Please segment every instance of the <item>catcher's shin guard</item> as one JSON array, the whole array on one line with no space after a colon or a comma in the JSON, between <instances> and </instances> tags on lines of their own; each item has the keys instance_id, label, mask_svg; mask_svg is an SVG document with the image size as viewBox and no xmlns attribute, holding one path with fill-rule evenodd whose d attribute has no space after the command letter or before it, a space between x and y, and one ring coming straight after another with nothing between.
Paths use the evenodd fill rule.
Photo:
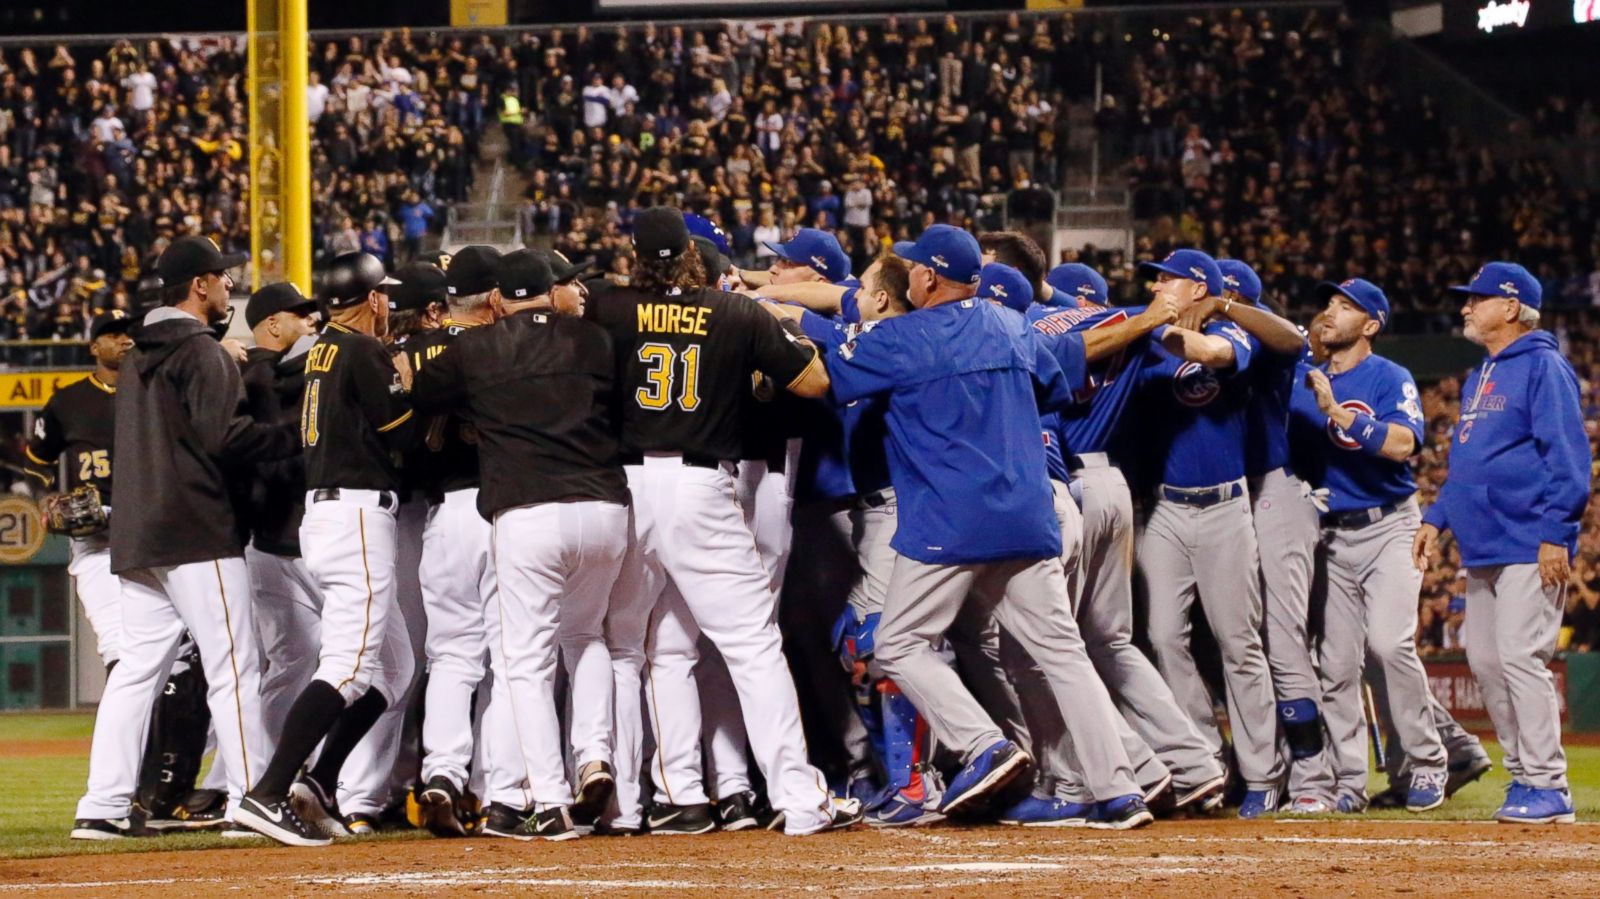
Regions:
<instances>
[{"instance_id":1,"label":"catcher's shin guard","mask_svg":"<svg viewBox=\"0 0 1600 899\"><path fill-rule=\"evenodd\" d=\"M1323 726L1316 701L1307 698L1276 702L1278 718L1293 759L1311 758L1321 752L1324 746Z\"/></svg>"},{"instance_id":2,"label":"catcher's shin guard","mask_svg":"<svg viewBox=\"0 0 1600 899\"><path fill-rule=\"evenodd\" d=\"M141 768L137 795L139 804L155 817L169 817L173 810L194 788L204 754L210 718L207 702L207 687L197 651L191 647L176 663L154 707L149 735Z\"/></svg>"},{"instance_id":3,"label":"catcher's shin guard","mask_svg":"<svg viewBox=\"0 0 1600 899\"><path fill-rule=\"evenodd\" d=\"M888 789L901 792L906 798L914 800L928 798L926 778L930 741L926 720L892 680L884 678L877 681L874 686L880 698L884 747L883 761L888 771Z\"/></svg>"}]
</instances>

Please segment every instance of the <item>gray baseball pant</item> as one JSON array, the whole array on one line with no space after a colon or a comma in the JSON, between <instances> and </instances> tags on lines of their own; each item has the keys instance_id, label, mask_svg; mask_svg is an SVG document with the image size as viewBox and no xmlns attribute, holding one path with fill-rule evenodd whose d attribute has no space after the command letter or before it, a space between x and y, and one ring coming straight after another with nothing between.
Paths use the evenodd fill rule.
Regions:
<instances>
[{"instance_id":1,"label":"gray baseball pant","mask_svg":"<svg viewBox=\"0 0 1600 899\"><path fill-rule=\"evenodd\" d=\"M1484 701L1504 751L1504 766L1513 779L1539 789L1567 789L1567 761L1562 748L1558 698L1554 678L1548 667L1555 648L1565 604L1565 584L1549 587L1542 584L1537 563L1467 568L1466 650L1470 666L1483 691Z\"/></svg>"},{"instance_id":2,"label":"gray baseball pant","mask_svg":"<svg viewBox=\"0 0 1600 899\"><path fill-rule=\"evenodd\" d=\"M1083 545L1076 570L1070 571L1076 616L1093 664L1129 725L1172 774L1178 791L1209 781L1225 773L1211 745L1182 707L1149 658L1133 644L1134 617L1132 584L1134 527L1131 495L1122 471L1111 464L1104 453L1075 456L1083 501Z\"/></svg>"},{"instance_id":3,"label":"gray baseball pant","mask_svg":"<svg viewBox=\"0 0 1600 899\"><path fill-rule=\"evenodd\" d=\"M1369 652L1364 678L1373 691L1374 705L1383 730L1386 760L1385 772L1391 785L1398 785L1402 788L1409 784L1411 766L1397 735L1387 697L1387 684L1382 667ZM1478 757L1489 758L1480 740L1460 725L1432 693L1430 685L1428 697L1429 714L1445 748L1450 768L1456 768L1470 764Z\"/></svg>"},{"instance_id":4,"label":"gray baseball pant","mask_svg":"<svg viewBox=\"0 0 1600 899\"><path fill-rule=\"evenodd\" d=\"M1416 650L1417 604L1423 574L1412 565L1411 545L1421 518L1413 498L1400 509L1378 521L1364 526L1325 530L1328 587L1320 655L1324 700L1323 712L1332 743L1338 795L1366 799L1368 744L1360 686L1363 666L1369 651L1383 669L1393 724L1413 774L1445 772L1448 760L1429 706L1430 695L1425 672Z\"/></svg>"},{"instance_id":5,"label":"gray baseball pant","mask_svg":"<svg viewBox=\"0 0 1600 899\"><path fill-rule=\"evenodd\" d=\"M950 565L925 564L902 556L896 560L879 629L877 652L879 663L927 719L935 737L969 762L1004 735L935 648L969 602L995 617L1042 670L1063 717L1068 735L1092 796L1100 801L1140 792L1129 760L1115 731L1116 710L1092 666L1066 600L1066 578L1059 558Z\"/></svg>"},{"instance_id":6,"label":"gray baseball pant","mask_svg":"<svg viewBox=\"0 0 1600 899\"><path fill-rule=\"evenodd\" d=\"M1305 483L1281 468L1252 481L1252 509L1260 556L1265 627L1264 640L1277 700L1282 701L1309 699L1315 703L1320 714L1323 704L1322 685L1312 660L1308 621L1316 548L1321 536L1317 510L1308 497ZM1289 758L1288 794L1293 798L1309 797L1332 805L1336 800L1332 755L1325 740L1322 751L1302 759Z\"/></svg>"},{"instance_id":7,"label":"gray baseball pant","mask_svg":"<svg viewBox=\"0 0 1600 899\"><path fill-rule=\"evenodd\" d=\"M1179 702L1211 744L1213 753L1220 757L1224 745L1211 698L1197 669L1191 652L1192 610L1197 594L1222 655L1228 712L1239 769L1249 790L1275 789L1282 784L1285 766L1277 750L1275 699L1261 634L1263 615L1256 540L1247 497L1242 496L1203 507L1159 498L1138 538L1137 563L1146 583L1149 605L1148 630L1156 665Z\"/></svg>"}]
</instances>

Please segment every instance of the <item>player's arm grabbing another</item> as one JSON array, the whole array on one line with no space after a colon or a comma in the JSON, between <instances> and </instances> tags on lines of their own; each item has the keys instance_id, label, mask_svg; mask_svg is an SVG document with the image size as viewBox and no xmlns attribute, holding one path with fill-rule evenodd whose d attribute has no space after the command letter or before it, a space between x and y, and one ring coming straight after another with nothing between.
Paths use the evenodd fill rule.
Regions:
<instances>
[{"instance_id":1,"label":"player's arm grabbing another","mask_svg":"<svg viewBox=\"0 0 1600 899\"><path fill-rule=\"evenodd\" d=\"M1417 390L1407 374L1403 383L1391 384L1383 396L1375 397L1378 408L1371 412L1337 400L1329 375L1350 370L1371 354L1370 342L1382 328L1387 315L1387 302L1379 312L1375 298L1382 294L1368 282L1356 278L1336 286L1328 285L1318 291L1329 300L1322 322L1321 340L1330 353L1326 371L1314 367L1307 372L1306 383L1315 395L1319 411L1367 453L1400 463L1408 459L1419 448L1422 422Z\"/></svg>"},{"instance_id":2,"label":"player's arm grabbing another","mask_svg":"<svg viewBox=\"0 0 1600 899\"><path fill-rule=\"evenodd\" d=\"M1298 358L1305 350L1305 336L1295 324L1267 309L1261 300L1263 288L1259 277L1249 265L1234 259L1218 260L1225 287L1221 297L1208 297L1190 309L1178 322L1181 327L1198 331L1206 321L1217 318L1233 322L1261 343L1263 349L1275 355Z\"/></svg>"}]
</instances>

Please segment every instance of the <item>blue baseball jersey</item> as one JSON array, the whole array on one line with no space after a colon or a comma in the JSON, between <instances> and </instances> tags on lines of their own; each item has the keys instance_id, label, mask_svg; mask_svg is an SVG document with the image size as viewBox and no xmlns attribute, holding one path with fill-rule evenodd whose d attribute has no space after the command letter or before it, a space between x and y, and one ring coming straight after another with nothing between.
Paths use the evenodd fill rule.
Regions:
<instances>
[{"instance_id":1,"label":"blue baseball jersey","mask_svg":"<svg viewBox=\"0 0 1600 899\"><path fill-rule=\"evenodd\" d=\"M885 449L886 429L884 418L887 403L881 398L873 397L840 404L831 396L815 404L815 410L821 413L808 429L803 443L797 493L805 499L835 499L882 490L890 485ZM825 357L861 331L860 327L808 311L801 318L801 327Z\"/></svg>"},{"instance_id":2,"label":"blue baseball jersey","mask_svg":"<svg viewBox=\"0 0 1600 899\"><path fill-rule=\"evenodd\" d=\"M1262 348L1251 369L1252 396L1247 411L1247 421L1245 455L1247 476L1256 476L1291 465L1291 453L1288 432L1289 410L1298 367L1307 349L1303 346L1301 352L1293 355L1281 355Z\"/></svg>"},{"instance_id":3,"label":"blue baseball jersey","mask_svg":"<svg viewBox=\"0 0 1600 899\"><path fill-rule=\"evenodd\" d=\"M1058 556L1062 549L1045 462L1039 408L1056 408L1071 402L1073 387L1050 349L985 300L969 299L936 306L876 323L825 356L835 398L846 403L874 397L887 398L887 462L900 507L899 524L891 545L900 554L922 563L948 565Z\"/></svg>"},{"instance_id":4,"label":"blue baseball jersey","mask_svg":"<svg viewBox=\"0 0 1600 899\"><path fill-rule=\"evenodd\" d=\"M1245 477L1244 447L1250 383L1246 376L1259 349L1259 343L1235 323L1214 320L1203 327L1204 333L1229 339L1235 354L1234 366L1226 370L1214 370L1176 356L1153 340L1150 348L1158 359L1141 372L1136 426L1120 430L1115 446L1119 460L1131 463L1125 469L1136 489L1147 489L1158 483L1183 488L1209 487Z\"/></svg>"},{"instance_id":5,"label":"blue baseball jersey","mask_svg":"<svg viewBox=\"0 0 1600 899\"><path fill-rule=\"evenodd\" d=\"M1152 349L1164 328L1158 328L1152 335L1138 339L1127 347L1095 363L1088 369L1084 389L1078 393L1078 403L1061 412L1055 422L1056 441L1065 455L1107 452L1128 400L1141 380L1145 369L1161 361L1163 357ZM1046 307L1052 311L1033 325L1044 334L1064 331L1080 333L1093 328L1115 325L1138 315L1145 307L1115 308L1086 304L1076 308Z\"/></svg>"},{"instance_id":6,"label":"blue baseball jersey","mask_svg":"<svg viewBox=\"0 0 1600 899\"><path fill-rule=\"evenodd\" d=\"M1330 512L1351 511L1403 501L1417 492L1409 463L1393 461L1365 450L1318 409L1313 391L1303 385L1303 376L1299 378L1291 402L1291 413L1313 433L1320 431L1323 438L1316 449L1321 459L1308 465L1314 486L1328 489L1327 503ZM1381 423L1401 425L1411 431L1418 447L1422 446L1423 420L1418 391L1408 370L1374 353L1347 371L1329 375L1334 395L1342 407L1369 415Z\"/></svg>"}]
</instances>

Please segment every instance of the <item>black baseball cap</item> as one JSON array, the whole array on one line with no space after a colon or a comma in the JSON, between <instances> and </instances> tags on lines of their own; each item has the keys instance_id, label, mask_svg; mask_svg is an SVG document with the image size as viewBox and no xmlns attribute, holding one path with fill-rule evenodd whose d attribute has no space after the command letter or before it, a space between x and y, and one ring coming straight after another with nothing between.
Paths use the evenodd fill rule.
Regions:
<instances>
[{"instance_id":1,"label":"black baseball cap","mask_svg":"<svg viewBox=\"0 0 1600 899\"><path fill-rule=\"evenodd\" d=\"M504 255L500 260L497 272L498 284L502 296L509 300L518 301L526 300L547 294L558 281L547 259L536 251L523 249Z\"/></svg>"},{"instance_id":2,"label":"black baseball cap","mask_svg":"<svg viewBox=\"0 0 1600 899\"><path fill-rule=\"evenodd\" d=\"M696 245L706 270L708 284L714 284L728 269L730 264L727 258L723 256L712 240L696 235L690 239Z\"/></svg>"},{"instance_id":3,"label":"black baseball cap","mask_svg":"<svg viewBox=\"0 0 1600 899\"><path fill-rule=\"evenodd\" d=\"M595 270L595 263L592 257L575 262L570 261L565 255L556 250L532 249L531 251L545 260L551 269L555 284L562 284L581 279Z\"/></svg>"},{"instance_id":4,"label":"black baseball cap","mask_svg":"<svg viewBox=\"0 0 1600 899\"><path fill-rule=\"evenodd\" d=\"M91 341L109 333L125 333L135 324L135 319L122 309L112 309L95 316L91 323L89 335Z\"/></svg>"},{"instance_id":5,"label":"black baseball cap","mask_svg":"<svg viewBox=\"0 0 1600 899\"><path fill-rule=\"evenodd\" d=\"M392 274L392 278L398 282L387 291L393 308L397 310L425 310L430 303L448 303L446 273L437 266L427 262L412 262L400 267Z\"/></svg>"},{"instance_id":6,"label":"black baseball cap","mask_svg":"<svg viewBox=\"0 0 1600 899\"><path fill-rule=\"evenodd\" d=\"M245 320L248 327L253 330L257 325L279 312L294 310L302 310L308 313L316 308L315 301L304 296L293 282L280 282L260 288L251 295L246 305Z\"/></svg>"},{"instance_id":7,"label":"black baseball cap","mask_svg":"<svg viewBox=\"0 0 1600 899\"><path fill-rule=\"evenodd\" d=\"M445 271L448 297L469 296L487 292L498 286L497 271L503 254L492 247L481 245L470 245L453 254Z\"/></svg>"},{"instance_id":8,"label":"black baseball cap","mask_svg":"<svg viewBox=\"0 0 1600 899\"><path fill-rule=\"evenodd\" d=\"M413 261L431 264L443 271L448 270L453 255L441 249L423 252L414 257Z\"/></svg>"},{"instance_id":9,"label":"black baseball cap","mask_svg":"<svg viewBox=\"0 0 1600 899\"><path fill-rule=\"evenodd\" d=\"M247 253L224 254L210 238L199 236L185 236L174 240L161 254L156 263L156 271L165 286L177 285L206 274L225 271L242 264L249 258Z\"/></svg>"},{"instance_id":10,"label":"black baseball cap","mask_svg":"<svg viewBox=\"0 0 1600 899\"><path fill-rule=\"evenodd\" d=\"M686 250L690 241L690 233L679 208L658 205L640 212L633 221L633 245L640 258L657 259L668 259L676 257Z\"/></svg>"}]
</instances>

